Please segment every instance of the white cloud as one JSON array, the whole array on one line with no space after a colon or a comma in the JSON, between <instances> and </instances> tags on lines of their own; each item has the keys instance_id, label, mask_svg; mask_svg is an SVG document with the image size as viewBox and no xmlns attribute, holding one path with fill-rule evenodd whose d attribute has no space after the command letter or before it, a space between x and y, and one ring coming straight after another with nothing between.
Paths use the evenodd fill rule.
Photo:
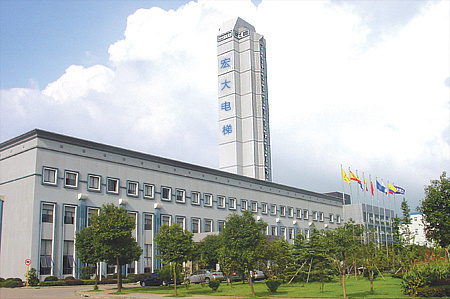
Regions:
<instances>
[{"instance_id":1,"label":"white cloud","mask_svg":"<svg viewBox=\"0 0 450 299\"><path fill-rule=\"evenodd\" d=\"M266 37L268 48L268 74L274 177L275 181L315 191L324 192L341 189L340 164L395 182L405 188L414 209L423 193L423 186L449 167L448 133L449 129L449 89L444 83L448 76L449 54L448 1L428 6L401 28L381 37L376 44L367 42L373 29L349 6L322 1L263 1L257 8L249 1L200 1L186 4L175 11L165 11L159 8L141 9L128 17L124 38L109 46L111 66L69 66L64 75L41 91L36 88L3 90L1 94L2 139L8 138L37 127L211 167L218 166L216 36L220 25L238 14ZM19 124L13 128L4 125L13 122Z\"/></svg>"}]
</instances>

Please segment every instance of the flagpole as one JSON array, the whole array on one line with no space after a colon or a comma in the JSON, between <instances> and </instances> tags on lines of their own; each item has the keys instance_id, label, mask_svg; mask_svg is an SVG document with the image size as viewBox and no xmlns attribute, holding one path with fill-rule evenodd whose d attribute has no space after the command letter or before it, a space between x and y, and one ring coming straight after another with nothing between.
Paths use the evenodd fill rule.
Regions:
<instances>
[{"instance_id":1,"label":"flagpole","mask_svg":"<svg viewBox=\"0 0 450 299\"><path fill-rule=\"evenodd\" d=\"M380 244L380 233L381 229L380 208L380 204L379 195L377 191L377 200L378 216L378 224L377 228L378 234L377 236L378 244ZM377 188L378 190L378 180L376 176ZM376 221L376 218L375 219Z\"/></svg>"},{"instance_id":2,"label":"flagpole","mask_svg":"<svg viewBox=\"0 0 450 299\"><path fill-rule=\"evenodd\" d=\"M344 224L346 220L345 215L345 194L344 183L343 172L342 163L341 165L341 169L342 185L342 198L343 208L343 212Z\"/></svg>"},{"instance_id":3,"label":"flagpole","mask_svg":"<svg viewBox=\"0 0 450 299\"><path fill-rule=\"evenodd\" d=\"M376 227L375 223L374 206L374 193L372 191L373 187L373 183L371 179L371 175L369 175L369 176L371 183L371 202L372 218L372 223L373 223L372 227L374 228ZM374 232L375 234L375 231Z\"/></svg>"},{"instance_id":4,"label":"flagpole","mask_svg":"<svg viewBox=\"0 0 450 299\"><path fill-rule=\"evenodd\" d=\"M387 231L386 214L386 208L384 198L383 196L383 207L384 213L383 217L384 217L385 235L386 240L385 244L386 242L386 248L388 245ZM387 181L388 185L388 201L390 201L389 186L389 181Z\"/></svg>"},{"instance_id":5,"label":"flagpole","mask_svg":"<svg viewBox=\"0 0 450 299\"><path fill-rule=\"evenodd\" d=\"M363 176L365 191L363 187L364 201L364 207L362 210L362 215L364 223L364 228L365 226L366 231L364 234L364 235L367 240L367 234L368 228L367 221L368 217L367 210L366 195L367 187L367 183L365 178L365 174L363 171ZM364 220L364 211L366 216ZM366 241L365 243L367 243Z\"/></svg>"}]
</instances>

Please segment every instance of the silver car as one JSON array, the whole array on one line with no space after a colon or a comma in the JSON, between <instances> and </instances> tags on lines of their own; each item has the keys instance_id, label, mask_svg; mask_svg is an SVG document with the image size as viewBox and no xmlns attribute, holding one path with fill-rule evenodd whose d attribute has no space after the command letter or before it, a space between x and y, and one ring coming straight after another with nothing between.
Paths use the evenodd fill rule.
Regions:
<instances>
[{"instance_id":1,"label":"silver car","mask_svg":"<svg viewBox=\"0 0 450 299\"><path fill-rule=\"evenodd\" d=\"M203 283L201 282L209 283L210 280L218 279L222 281L224 277L222 272L217 272L219 271L212 272L205 270L197 270L199 271L194 271L189 277L189 282L192 283Z\"/></svg>"}]
</instances>

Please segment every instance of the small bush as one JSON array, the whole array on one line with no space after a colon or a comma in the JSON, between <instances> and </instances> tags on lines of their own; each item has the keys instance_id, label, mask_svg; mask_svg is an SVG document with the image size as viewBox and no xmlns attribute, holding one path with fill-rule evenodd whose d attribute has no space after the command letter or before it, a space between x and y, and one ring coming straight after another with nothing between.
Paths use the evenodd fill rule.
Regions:
<instances>
[{"instance_id":1,"label":"small bush","mask_svg":"<svg viewBox=\"0 0 450 299\"><path fill-rule=\"evenodd\" d=\"M95 284L95 280L88 279L90 280L82 280L84 285L93 285ZM100 284L100 280L98 283Z\"/></svg>"},{"instance_id":2,"label":"small bush","mask_svg":"<svg viewBox=\"0 0 450 299\"><path fill-rule=\"evenodd\" d=\"M6 280L4 278L0 277L0 282L4 282Z\"/></svg>"},{"instance_id":3,"label":"small bush","mask_svg":"<svg viewBox=\"0 0 450 299\"><path fill-rule=\"evenodd\" d=\"M57 281L59 280L58 277L54 276L49 276L45 278L44 281L47 281L45 282L50 281Z\"/></svg>"},{"instance_id":4,"label":"small bush","mask_svg":"<svg viewBox=\"0 0 450 299\"><path fill-rule=\"evenodd\" d=\"M95 268L88 266L84 266L86 267L81 267L80 272L80 278L84 280L87 280L91 278L91 275L95 274Z\"/></svg>"},{"instance_id":5,"label":"small bush","mask_svg":"<svg viewBox=\"0 0 450 299\"><path fill-rule=\"evenodd\" d=\"M0 282L0 287L10 288L21 287L23 286L23 283L15 280L9 280L7 279L6 281Z\"/></svg>"},{"instance_id":6,"label":"small bush","mask_svg":"<svg viewBox=\"0 0 450 299\"><path fill-rule=\"evenodd\" d=\"M11 281L22 282L22 279L20 278L7 278L6 281Z\"/></svg>"},{"instance_id":7,"label":"small bush","mask_svg":"<svg viewBox=\"0 0 450 299\"><path fill-rule=\"evenodd\" d=\"M75 279L68 279L70 280L65 280L67 286L68 285L84 285L84 284L83 280Z\"/></svg>"},{"instance_id":8,"label":"small bush","mask_svg":"<svg viewBox=\"0 0 450 299\"><path fill-rule=\"evenodd\" d=\"M441 286L437 286L418 288L417 291L417 296L420 297L445 297L450 296L450 286L446 286L442 285Z\"/></svg>"},{"instance_id":9,"label":"small bush","mask_svg":"<svg viewBox=\"0 0 450 299\"><path fill-rule=\"evenodd\" d=\"M110 279L106 278L108 279L104 279L98 282L98 284L117 284L117 280L115 279Z\"/></svg>"},{"instance_id":10,"label":"small bush","mask_svg":"<svg viewBox=\"0 0 450 299\"><path fill-rule=\"evenodd\" d=\"M31 286L37 286L40 280L39 279L37 275L37 272L35 268L31 268L28 273L28 285ZM25 275L26 277L26 274Z\"/></svg>"},{"instance_id":11,"label":"small bush","mask_svg":"<svg viewBox=\"0 0 450 299\"><path fill-rule=\"evenodd\" d=\"M59 280L55 281L45 281L39 282L38 286L62 286L66 285L66 281L62 280Z\"/></svg>"},{"instance_id":12,"label":"small bush","mask_svg":"<svg viewBox=\"0 0 450 299\"><path fill-rule=\"evenodd\" d=\"M279 280L267 280L265 283L271 293L273 293L277 292L278 287L281 285L281 281Z\"/></svg>"},{"instance_id":13,"label":"small bush","mask_svg":"<svg viewBox=\"0 0 450 299\"><path fill-rule=\"evenodd\" d=\"M74 280L76 279L72 276L67 276L69 277L65 277L64 280L68 281L69 280Z\"/></svg>"},{"instance_id":14,"label":"small bush","mask_svg":"<svg viewBox=\"0 0 450 299\"><path fill-rule=\"evenodd\" d=\"M220 280L216 279L212 279L214 280L210 280L208 286L209 284L209 286L214 292L217 291L220 285Z\"/></svg>"}]
</instances>

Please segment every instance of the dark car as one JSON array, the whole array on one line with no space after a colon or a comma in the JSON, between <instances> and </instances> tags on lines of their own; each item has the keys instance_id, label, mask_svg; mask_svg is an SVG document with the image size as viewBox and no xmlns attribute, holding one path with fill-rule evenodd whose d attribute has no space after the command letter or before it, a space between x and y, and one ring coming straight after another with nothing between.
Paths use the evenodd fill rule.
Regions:
<instances>
[{"instance_id":1,"label":"dark car","mask_svg":"<svg viewBox=\"0 0 450 299\"><path fill-rule=\"evenodd\" d=\"M140 279L140 284L142 287L151 286L155 286L166 285L166 283L162 280L159 277L158 272L153 272L155 273L152 273L147 277L141 280Z\"/></svg>"}]
</instances>

